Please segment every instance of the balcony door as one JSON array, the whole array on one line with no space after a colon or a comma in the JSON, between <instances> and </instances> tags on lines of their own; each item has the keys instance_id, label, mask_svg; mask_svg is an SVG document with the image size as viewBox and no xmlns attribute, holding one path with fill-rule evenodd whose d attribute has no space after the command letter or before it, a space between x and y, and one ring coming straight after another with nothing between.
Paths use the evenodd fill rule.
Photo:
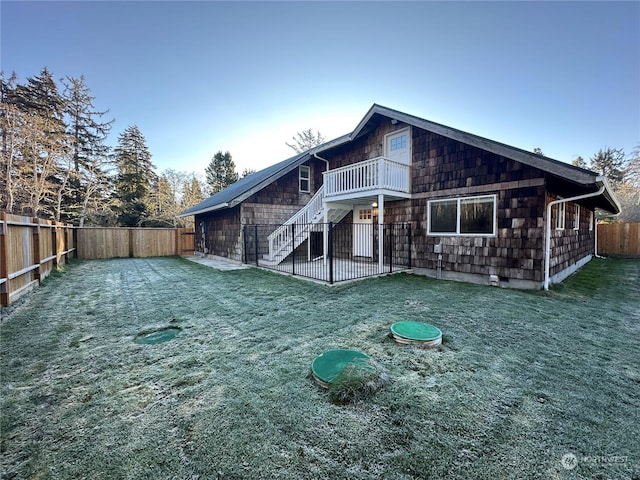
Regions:
<instances>
[{"instance_id":1,"label":"balcony door","mask_svg":"<svg viewBox=\"0 0 640 480\"><path fill-rule=\"evenodd\" d=\"M371 206L355 206L353 213L353 254L357 257L373 257L373 210Z\"/></svg>"},{"instance_id":2,"label":"balcony door","mask_svg":"<svg viewBox=\"0 0 640 480\"><path fill-rule=\"evenodd\" d=\"M397 162L408 165L411 163L411 142L410 129L406 128L392 133L385 136L385 157Z\"/></svg>"}]
</instances>

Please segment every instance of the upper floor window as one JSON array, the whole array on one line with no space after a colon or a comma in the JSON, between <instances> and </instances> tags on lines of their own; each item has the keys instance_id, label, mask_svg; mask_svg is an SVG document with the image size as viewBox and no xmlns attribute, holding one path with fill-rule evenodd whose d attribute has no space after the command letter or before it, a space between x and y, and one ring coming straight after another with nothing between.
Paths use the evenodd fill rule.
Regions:
<instances>
[{"instance_id":1,"label":"upper floor window","mask_svg":"<svg viewBox=\"0 0 640 480\"><path fill-rule=\"evenodd\" d=\"M580 207L578 204L574 204L574 230L579 230L580 218Z\"/></svg>"},{"instance_id":2,"label":"upper floor window","mask_svg":"<svg viewBox=\"0 0 640 480\"><path fill-rule=\"evenodd\" d=\"M302 193L310 193L311 189L310 182L310 167L303 165L299 167L299 191Z\"/></svg>"},{"instance_id":3,"label":"upper floor window","mask_svg":"<svg viewBox=\"0 0 640 480\"><path fill-rule=\"evenodd\" d=\"M566 203L562 202L562 203L557 204L557 213L556 217L555 228L558 230L563 230L565 227L565 221L566 213L565 206L566 208Z\"/></svg>"},{"instance_id":4,"label":"upper floor window","mask_svg":"<svg viewBox=\"0 0 640 480\"><path fill-rule=\"evenodd\" d=\"M456 199L436 200L428 202L428 234L433 235L496 235L496 195L460 198Z\"/></svg>"},{"instance_id":5,"label":"upper floor window","mask_svg":"<svg viewBox=\"0 0 640 480\"><path fill-rule=\"evenodd\" d=\"M407 136L408 135L404 134L391 139L390 144L390 150L393 151L399 150L407 148Z\"/></svg>"}]
</instances>

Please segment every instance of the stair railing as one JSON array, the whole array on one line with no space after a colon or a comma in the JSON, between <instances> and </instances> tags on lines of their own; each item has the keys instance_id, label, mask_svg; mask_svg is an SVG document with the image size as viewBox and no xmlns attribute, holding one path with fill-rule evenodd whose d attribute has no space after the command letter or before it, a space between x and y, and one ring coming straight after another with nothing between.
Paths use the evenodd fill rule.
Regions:
<instances>
[{"instance_id":1,"label":"stair railing","mask_svg":"<svg viewBox=\"0 0 640 480\"><path fill-rule=\"evenodd\" d=\"M308 203L268 236L269 244L269 259L273 260L287 245L291 244L293 251L308 235L309 225L320 221L319 215L323 212L324 186L323 184ZM293 239L291 224L295 224L295 239Z\"/></svg>"}]
</instances>

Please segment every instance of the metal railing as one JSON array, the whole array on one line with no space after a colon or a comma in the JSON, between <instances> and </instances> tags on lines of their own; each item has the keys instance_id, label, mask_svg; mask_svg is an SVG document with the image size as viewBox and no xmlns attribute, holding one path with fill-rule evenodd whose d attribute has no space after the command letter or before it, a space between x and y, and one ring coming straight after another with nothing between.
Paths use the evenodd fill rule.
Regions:
<instances>
[{"instance_id":1,"label":"metal railing","mask_svg":"<svg viewBox=\"0 0 640 480\"><path fill-rule=\"evenodd\" d=\"M273 260L269 259L269 235L280 225L244 225L243 230L243 259L244 263L285 273L311 278L332 284L339 282L411 269L411 224L387 224L383 225L354 223L313 223L305 225L292 224L288 226L291 238L296 238L296 228L301 228L308 233L305 239L294 247L290 245L280 254L284 257ZM379 237L383 235L382 262L379 254Z\"/></svg>"}]
</instances>

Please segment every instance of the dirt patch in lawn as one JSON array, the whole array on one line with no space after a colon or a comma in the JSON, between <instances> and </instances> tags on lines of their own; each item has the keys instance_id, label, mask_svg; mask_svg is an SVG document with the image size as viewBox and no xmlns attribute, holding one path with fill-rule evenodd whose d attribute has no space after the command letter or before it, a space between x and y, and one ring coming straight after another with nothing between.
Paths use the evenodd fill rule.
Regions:
<instances>
[{"instance_id":1,"label":"dirt patch in lawn","mask_svg":"<svg viewBox=\"0 0 640 480\"><path fill-rule=\"evenodd\" d=\"M440 281L404 274L330 288L253 269L222 272L175 258L75 262L67 271L52 278L10 312L0 331L0 445L2 478L76 479L335 478L365 479L382 478L631 478L640 476L637 413L640 409L640 261L617 259L597 260L551 292L525 292ZM360 349L382 366L389 382L365 400L343 406L330 403L328 392L317 385L310 376L311 361L324 350ZM403 320L428 322L443 330L443 345L438 351L397 344L388 337L390 324ZM133 343L135 335L164 325L183 329L172 341L150 346Z\"/></svg>"}]
</instances>

